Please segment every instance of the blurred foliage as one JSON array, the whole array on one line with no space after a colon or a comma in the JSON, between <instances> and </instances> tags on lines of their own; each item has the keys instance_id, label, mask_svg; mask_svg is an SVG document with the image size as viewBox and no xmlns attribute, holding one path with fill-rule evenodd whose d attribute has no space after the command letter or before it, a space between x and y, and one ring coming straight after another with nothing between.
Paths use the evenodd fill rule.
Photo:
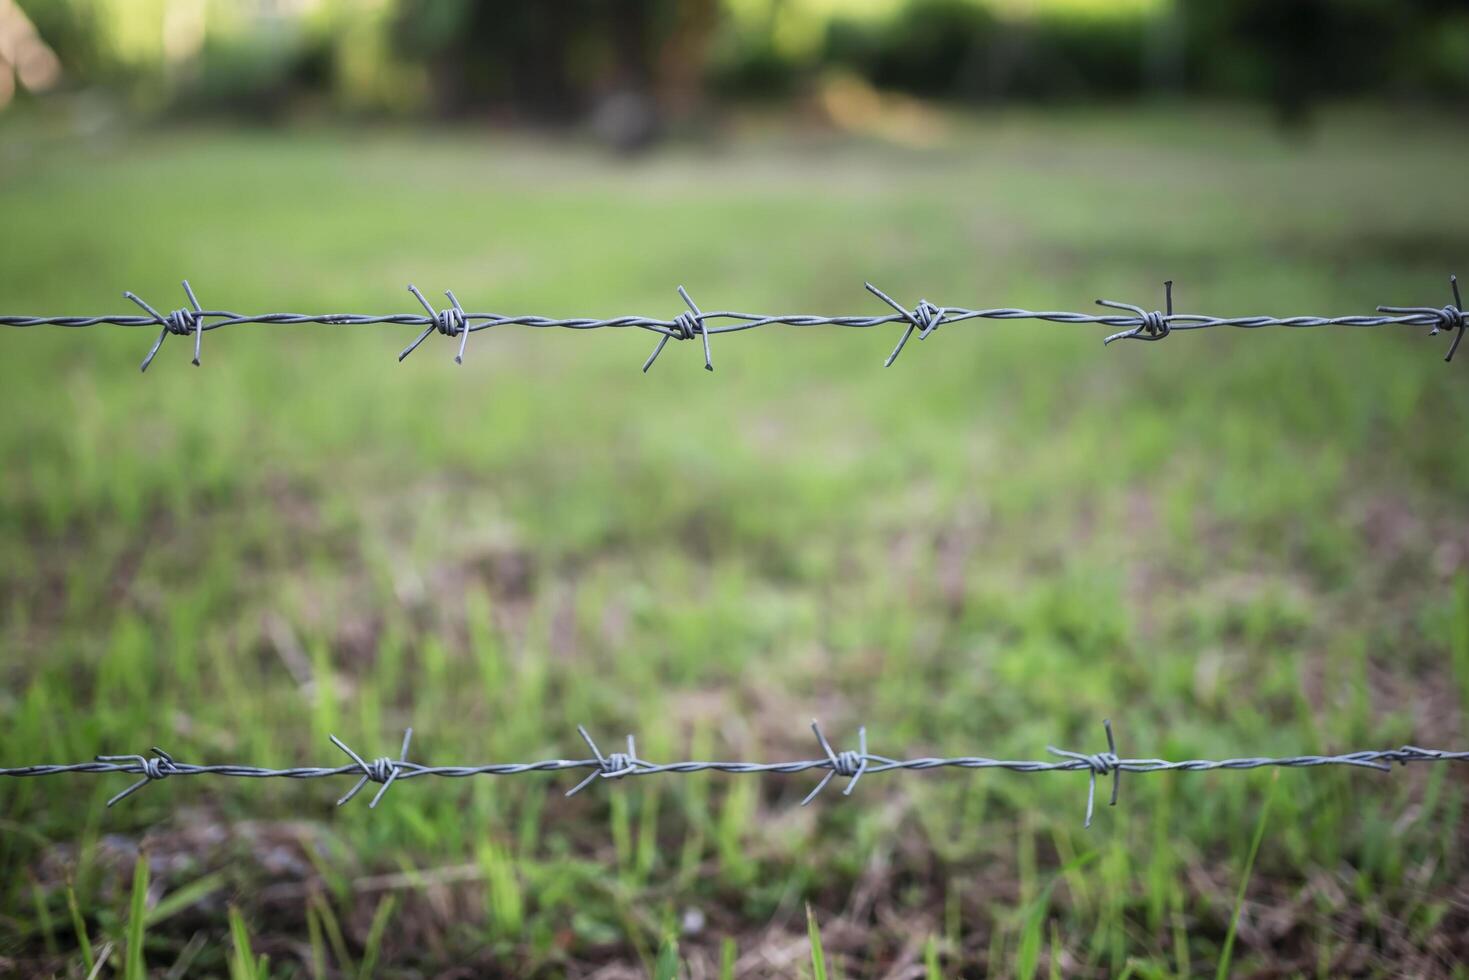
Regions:
<instances>
[{"instance_id":1,"label":"blurred foliage","mask_svg":"<svg viewBox=\"0 0 1469 980\"><path fill-rule=\"evenodd\" d=\"M1164 92L1270 101L1287 121L1299 121L1316 99L1347 96L1454 97L1469 93L1469 8L1453 0L1135 0L1123 4L1081 0L872 0L844 5L824 0L571 0L550 4L494 4L477 0L284 0L226 3L221 0L24 0L22 5L60 55L73 82L115 86L139 106L270 116L305 107L396 113L414 111L538 120L579 119L617 92L638 91L667 111L687 110L711 92L727 99L797 94L827 71L840 69L881 88L958 101L1113 98Z\"/></svg>"},{"instance_id":2,"label":"blurred foliage","mask_svg":"<svg viewBox=\"0 0 1469 980\"><path fill-rule=\"evenodd\" d=\"M485 105L506 107L538 117L555 119L574 115L592 96L615 89L649 87L661 52L669 43L683 15L676 0L567 0L552 4L491 5L473 0L398 0L393 17L394 53L411 63L423 65L430 81L431 100L442 111L457 114Z\"/></svg>"},{"instance_id":3,"label":"blurred foliage","mask_svg":"<svg viewBox=\"0 0 1469 980\"><path fill-rule=\"evenodd\" d=\"M1225 5L1192 0L1183 21L1189 87L1200 91L1234 93L1269 99L1289 122L1300 119L1312 100L1325 95L1416 94L1465 95L1469 90L1469 9L1457 0L1239 0Z\"/></svg>"},{"instance_id":4,"label":"blurred foliage","mask_svg":"<svg viewBox=\"0 0 1469 980\"><path fill-rule=\"evenodd\" d=\"M1464 94L1469 90L1469 8L1437 0L1236 0L1230 4L1195 0L1093 9L1038 5L1026 16L971 0L908 0L881 16L841 14L829 20L822 45L802 58L771 59L775 46L751 45L735 52L724 69L736 92L747 79L781 69L792 83L811 67L838 66L850 69L877 86L936 97L965 100L1135 95L1161 91L1271 101L1286 114L1298 116L1312 99L1327 96Z\"/></svg>"},{"instance_id":5,"label":"blurred foliage","mask_svg":"<svg viewBox=\"0 0 1469 980\"><path fill-rule=\"evenodd\" d=\"M990 9L962 0L915 0L890 22L874 24L840 20L833 22L825 52L826 61L852 69L876 85L934 97L981 99L1126 94L1143 90L1149 82L1145 75L1149 34L1157 19L1150 15L1105 16L1089 18L1050 16L1019 22L1003 20Z\"/></svg>"}]
</instances>

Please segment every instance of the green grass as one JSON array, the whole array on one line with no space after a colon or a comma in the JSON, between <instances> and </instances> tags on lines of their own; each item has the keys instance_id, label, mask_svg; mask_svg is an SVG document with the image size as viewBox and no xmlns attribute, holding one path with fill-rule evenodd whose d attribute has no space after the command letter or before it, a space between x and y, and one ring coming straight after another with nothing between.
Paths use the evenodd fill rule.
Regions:
<instances>
[{"instance_id":1,"label":"green grass","mask_svg":"<svg viewBox=\"0 0 1469 980\"><path fill-rule=\"evenodd\" d=\"M810 944L811 969L813 980L828 980L829 973L827 969L824 948L821 938L818 923L809 903L806 908L808 927L808 937Z\"/></svg>"},{"instance_id":2,"label":"green grass","mask_svg":"<svg viewBox=\"0 0 1469 980\"><path fill-rule=\"evenodd\" d=\"M1259 817L1242 873L1233 911L1216 971L1216 979L1221 980L1229 975L1234 943L1245 897L1256 858L1267 827L1269 811L1278 781L1278 772L1272 772L1270 789L1260 807Z\"/></svg>"},{"instance_id":3,"label":"green grass","mask_svg":"<svg viewBox=\"0 0 1469 980\"><path fill-rule=\"evenodd\" d=\"M406 328L234 328L205 336L201 370L176 337L140 377L149 331L5 330L0 345L0 766L164 748L183 761L338 764L332 732L368 758L392 754L410 723L416 761L528 760L581 754L577 722L610 747L632 730L645 758L811 758L810 716L844 749L865 723L874 753L1042 758L1046 743L1097 752L1111 716L1122 754L1184 758L1425 744L1464 747L1469 686L1469 455L1461 451L1469 385L1425 331L1216 331L1103 349L1096 327L1000 322L946 327L882 371L896 331L770 330L714 339L714 375L691 344L673 344L645 377L648 335L504 330L474 334L462 369L441 337L399 366ZM613 166L576 148L456 134L160 132L109 143L30 144L21 130L0 153L0 308L22 312L127 311L123 288L171 310L188 275L205 305L247 310L413 310L408 281L479 310L675 315L680 282L705 309L882 312L864 278L904 301L1085 310L1098 295L1156 306L1170 277L1181 311L1366 313L1379 303L1443 304L1448 272L1468 270L1462 135L1412 116L1331 115L1314 141L1287 144L1251 117L1203 112L994 117L959 123L933 152L770 135ZM568 801L572 775L397 783L375 811L336 783L170 778L104 810L125 779L81 776L0 783L0 956L25 972L81 973L109 942L159 975L183 958L217 976L396 974L467 964L484 975L581 975L601 964L790 976L812 964L803 907L821 922L825 962L848 977L883 975L901 959L932 973L1210 975L1223 952L1269 777L1261 772L1124 776L1121 801L1081 829L1087 775L944 772L876 776L797 808L815 778L696 775L597 784ZM1462 772L1282 771L1231 953L1235 969L1433 971L1465 952ZM201 881L131 940L127 881L142 846L159 903Z\"/></svg>"}]
</instances>

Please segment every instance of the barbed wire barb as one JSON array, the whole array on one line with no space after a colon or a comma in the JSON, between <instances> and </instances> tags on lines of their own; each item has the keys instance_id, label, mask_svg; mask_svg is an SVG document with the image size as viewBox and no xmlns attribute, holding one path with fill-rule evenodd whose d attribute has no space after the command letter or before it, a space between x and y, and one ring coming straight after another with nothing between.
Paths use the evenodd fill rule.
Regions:
<instances>
[{"instance_id":1,"label":"barbed wire barb","mask_svg":"<svg viewBox=\"0 0 1469 980\"><path fill-rule=\"evenodd\" d=\"M393 782L399 777L400 765L407 764L407 756L412 736L413 730L410 726L405 731L399 759L395 760L382 757L369 764L335 735L329 735L329 739L353 760L362 772L361 778L345 795L336 802L336 806L340 807L357 795L369 780L382 784L369 804L369 809L374 809Z\"/></svg>"},{"instance_id":2,"label":"barbed wire barb","mask_svg":"<svg viewBox=\"0 0 1469 980\"><path fill-rule=\"evenodd\" d=\"M1445 362L1451 362L1469 326L1469 312L1465 312L1456 275L1450 275L1449 281L1454 299L1453 304L1441 308L1425 307L1405 307L1377 306L1378 312L1385 313L1418 315L1432 318L1431 336L1436 335L1442 331L1455 330L1455 336L1445 357Z\"/></svg>"},{"instance_id":3,"label":"barbed wire barb","mask_svg":"<svg viewBox=\"0 0 1469 980\"><path fill-rule=\"evenodd\" d=\"M170 333L186 336L192 332L195 337L193 364L199 367L205 316L187 278L181 283L194 310L179 308L165 317L145 301L130 291L124 291L124 296L144 310L162 329L140 366L140 373L146 371L159 351L164 340Z\"/></svg>"},{"instance_id":4,"label":"barbed wire barb","mask_svg":"<svg viewBox=\"0 0 1469 980\"><path fill-rule=\"evenodd\" d=\"M459 341L455 362L462 365L469 332L510 325L578 330L633 328L658 334L657 343L641 368L646 374L670 340L701 339L706 370L712 371L711 337L779 324L798 328L828 326L864 329L900 324L903 332L883 365L891 367L915 332L924 340L941 325L970 320L1030 320L1111 327L1114 331L1104 338L1104 346L1121 339L1156 341L1181 331L1217 328L1429 326L1433 335L1449 329L1456 333L1445 360L1452 360L1469 326L1455 277L1449 277L1455 303L1444 307L1377 307L1378 315L1219 316L1173 312L1172 280L1165 282L1165 313L1107 299L1096 303L1121 313L1088 313L1032 310L1010 307L979 309L937 306L924 298L911 311L868 281L866 288L894 312L878 315L763 314L732 311L702 311L682 285L677 290L688 309L670 320L637 315L600 318L466 312L451 290L444 291L450 306L437 310L415 286L407 287L423 308L422 313L273 313L247 314L202 308L186 279L183 284L191 306L164 315L130 291L123 294L147 315L48 316L0 315L0 325L19 327L52 326L80 328L106 324L123 327L160 327L160 333L140 366L145 372L169 334L195 335L194 364L199 365L203 332L247 323L281 325L325 324L339 327L390 324L422 328L417 337L397 356L401 362L436 331Z\"/></svg>"},{"instance_id":5,"label":"barbed wire barb","mask_svg":"<svg viewBox=\"0 0 1469 980\"><path fill-rule=\"evenodd\" d=\"M1057 756L1074 759L1083 762L1089 771L1089 783L1084 828L1090 828L1093 817L1097 776L1112 775L1111 795L1109 806L1116 806L1118 800L1120 776L1120 761L1117 755L1113 730L1110 720L1104 718L1103 723L1109 748L1105 753L1083 754L1048 746L1046 750Z\"/></svg>"},{"instance_id":6,"label":"barbed wire barb","mask_svg":"<svg viewBox=\"0 0 1469 980\"><path fill-rule=\"evenodd\" d=\"M641 767L651 766L638 758L633 735L627 734L627 753L616 752L604 756L592 738L583 726L578 725L577 730L595 756L595 767L590 774L564 795L568 797L574 796L591 783L599 778L614 779L634 773Z\"/></svg>"},{"instance_id":7,"label":"barbed wire barb","mask_svg":"<svg viewBox=\"0 0 1469 980\"><path fill-rule=\"evenodd\" d=\"M924 340L942 323L945 311L923 298L913 312L906 309L869 281L863 285L870 292L895 310L906 323L905 328L893 350L884 363L884 367L891 367L916 329L920 332L919 340Z\"/></svg>"},{"instance_id":8,"label":"barbed wire barb","mask_svg":"<svg viewBox=\"0 0 1469 980\"><path fill-rule=\"evenodd\" d=\"M109 799L104 806L109 808L141 789L152 781L162 779L171 773L175 765L173 758L165 751L153 745L154 758L150 759L140 755L104 756L100 755L95 757L98 762L107 763L117 763L122 762L135 763L144 777Z\"/></svg>"},{"instance_id":9,"label":"barbed wire barb","mask_svg":"<svg viewBox=\"0 0 1469 980\"><path fill-rule=\"evenodd\" d=\"M1095 302L1101 306L1132 311L1139 319L1139 324L1131 329L1112 334L1103 340L1104 347L1120 339L1134 339L1151 342L1164 339L1170 332L1172 318L1174 314L1172 295L1173 280L1164 281L1165 288L1166 312L1155 311L1149 312L1135 305L1100 299Z\"/></svg>"},{"instance_id":10,"label":"barbed wire barb","mask_svg":"<svg viewBox=\"0 0 1469 980\"><path fill-rule=\"evenodd\" d=\"M445 294L450 301L454 310L458 313L461 325L460 332L460 346L454 360L456 364L462 365L470 330L461 305L452 290L446 289Z\"/></svg>"},{"instance_id":11,"label":"barbed wire barb","mask_svg":"<svg viewBox=\"0 0 1469 980\"><path fill-rule=\"evenodd\" d=\"M647 373L670 339L686 340L691 338L697 333L702 339L706 370L713 371L709 333L704 324L704 314L691 298L683 285L679 285L676 290L690 310L677 315L669 328L660 331L661 335L652 352L643 364L642 371Z\"/></svg>"},{"instance_id":12,"label":"barbed wire barb","mask_svg":"<svg viewBox=\"0 0 1469 980\"><path fill-rule=\"evenodd\" d=\"M450 300L451 306L443 310L436 310L416 286L410 283L408 289L427 311L427 326L412 343L399 354L398 359L400 363L422 344L425 339L436 330L445 336L452 337L457 334L461 335L460 350L454 361L461 364L469 330L468 317L451 291L445 290L446 297Z\"/></svg>"},{"instance_id":13,"label":"barbed wire barb","mask_svg":"<svg viewBox=\"0 0 1469 980\"><path fill-rule=\"evenodd\" d=\"M801 802L801 806L809 805L834 777L840 775L848 777L849 781L843 792L843 796L849 796L860 778L867 769L869 762L865 727L859 727L859 752L847 751L836 753L822 732L817 721L812 720L811 728L826 755L829 769L816 786Z\"/></svg>"}]
</instances>

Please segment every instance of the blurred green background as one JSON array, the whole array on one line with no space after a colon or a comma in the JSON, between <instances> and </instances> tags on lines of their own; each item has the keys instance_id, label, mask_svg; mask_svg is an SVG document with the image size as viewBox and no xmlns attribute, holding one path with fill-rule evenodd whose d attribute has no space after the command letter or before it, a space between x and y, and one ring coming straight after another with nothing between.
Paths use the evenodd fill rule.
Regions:
<instances>
[{"instance_id":1,"label":"blurred green background","mask_svg":"<svg viewBox=\"0 0 1469 980\"><path fill-rule=\"evenodd\" d=\"M898 331L776 328L715 338L713 375L694 344L673 344L644 376L650 334L499 329L474 334L462 368L441 336L398 365L410 327L242 326L206 335L200 370L178 337L139 375L152 330L4 330L0 343L0 766L165 749L185 761L335 765L332 732L369 758L390 754L414 725L413 760L440 763L580 757L579 722L609 750L632 731L645 758L813 758L812 716L842 750L865 724L874 753L1044 758L1046 744L1099 752L1111 717L1123 756L1230 757L1422 745L1464 749L1469 698L1469 456L1462 452L1463 370L1423 328L1209 331L1102 349L1099 326L971 321L944 328L882 370ZM1377 303L1442 305L1466 255L1463 11L1446 3L1301 6L1307 35L1380 60L1297 87L1278 57L1301 24L1271 21L1263 4L911 4L25 3L0 7L15 85L0 121L0 309L10 314L128 312L123 288L172 310L187 275L207 308L411 312L408 281L479 311L676 316L680 283L707 309L882 314L864 278L905 302L1089 310L1098 295L1156 307L1171 277L1179 309L1224 315L1369 313ZM673 776L596 784L568 801L575 774L410 782L334 809L348 783L167 779L106 810L125 776L0 781L0 973L49 976L814 976L812 916L825 971L846 977L1463 975L1469 923L1461 768L1135 775L1083 831L1087 775L953 771L876 775L797 807L816 776Z\"/></svg>"},{"instance_id":2,"label":"blurred green background","mask_svg":"<svg viewBox=\"0 0 1469 980\"><path fill-rule=\"evenodd\" d=\"M848 92L853 82L961 105L1205 97L1265 102L1286 125L1304 126L1319 101L1359 96L1460 104L1469 93L1469 9L1456 0L788 0L569 0L542 4L441 0L22 0L5 0L0 26L0 107L15 94L91 86L96 101L140 111L278 121L347 113L357 118L448 118L553 126L594 118L617 145L639 146L661 132L708 128L711 111L734 100L794 101L830 114L833 84Z\"/></svg>"}]
</instances>

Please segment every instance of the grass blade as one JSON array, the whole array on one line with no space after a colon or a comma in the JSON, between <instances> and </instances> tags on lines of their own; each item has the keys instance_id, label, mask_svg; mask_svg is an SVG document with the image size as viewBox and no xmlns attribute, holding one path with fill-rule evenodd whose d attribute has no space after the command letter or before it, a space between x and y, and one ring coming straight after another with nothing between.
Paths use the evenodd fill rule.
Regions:
<instances>
[{"instance_id":1,"label":"grass blade","mask_svg":"<svg viewBox=\"0 0 1469 980\"><path fill-rule=\"evenodd\" d=\"M95 967L95 963L88 931L83 916L81 915L73 886L69 882L66 889L68 905L74 931L76 935L82 957L85 975L91 975Z\"/></svg>"},{"instance_id":2,"label":"grass blade","mask_svg":"<svg viewBox=\"0 0 1469 980\"><path fill-rule=\"evenodd\" d=\"M258 968L251 947L248 929L237 907L231 905L228 911L229 929L233 946L233 950L229 963L231 980L258 980L263 977L264 971Z\"/></svg>"},{"instance_id":3,"label":"grass blade","mask_svg":"<svg viewBox=\"0 0 1469 980\"><path fill-rule=\"evenodd\" d=\"M123 975L128 980L146 980L146 970L143 949L147 912L146 901L149 882L149 875L146 857L140 854L135 864L126 937L126 950Z\"/></svg>"},{"instance_id":4,"label":"grass blade","mask_svg":"<svg viewBox=\"0 0 1469 980\"><path fill-rule=\"evenodd\" d=\"M654 971L654 980L678 980L680 962L677 941L673 936L669 936L664 942L659 952Z\"/></svg>"},{"instance_id":5,"label":"grass blade","mask_svg":"<svg viewBox=\"0 0 1469 980\"><path fill-rule=\"evenodd\" d=\"M930 935L925 945L924 956L926 980L942 980L942 976L938 951L937 936Z\"/></svg>"},{"instance_id":6,"label":"grass blade","mask_svg":"<svg viewBox=\"0 0 1469 980\"><path fill-rule=\"evenodd\" d=\"M226 883L226 875L224 871L217 871L205 875L160 898L156 905L147 912L145 920L147 926L154 926L171 916L194 905Z\"/></svg>"},{"instance_id":7,"label":"grass blade","mask_svg":"<svg viewBox=\"0 0 1469 980\"><path fill-rule=\"evenodd\" d=\"M307 902L306 907L306 919L310 952L310 974L313 980L324 980L326 973L326 950L319 915L313 902Z\"/></svg>"},{"instance_id":8,"label":"grass blade","mask_svg":"<svg viewBox=\"0 0 1469 980\"><path fill-rule=\"evenodd\" d=\"M721 944L721 961L719 975L720 980L734 980L735 970L737 959L737 943L732 937L726 937Z\"/></svg>"},{"instance_id":9,"label":"grass blade","mask_svg":"<svg viewBox=\"0 0 1469 980\"><path fill-rule=\"evenodd\" d=\"M396 895L388 894L380 900L374 913L364 946L363 957L359 974L359 980L371 980L379 955L383 935L396 906Z\"/></svg>"},{"instance_id":10,"label":"grass blade","mask_svg":"<svg viewBox=\"0 0 1469 980\"><path fill-rule=\"evenodd\" d=\"M1216 980L1224 980L1229 974L1233 946L1244 899L1255 861L1262 842L1273 797L1278 784L1278 771L1273 773L1269 789L1264 799L1244 868L1229 926L1216 971Z\"/></svg>"},{"instance_id":11,"label":"grass blade","mask_svg":"<svg viewBox=\"0 0 1469 980\"><path fill-rule=\"evenodd\" d=\"M113 951L114 947L113 943L108 942L103 945L95 963L86 976L86 980L98 980Z\"/></svg>"},{"instance_id":12,"label":"grass blade","mask_svg":"<svg viewBox=\"0 0 1469 980\"><path fill-rule=\"evenodd\" d=\"M813 976L814 980L828 980L828 974L818 925L809 903L806 906L808 922L808 933L810 941Z\"/></svg>"},{"instance_id":13,"label":"grass blade","mask_svg":"<svg viewBox=\"0 0 1469 980\"><path fill-rule=\"evenodd\" d=\"M355 974L356 969L339 922L325 896L318 892L314 894L311 900L315 907L322 926L337 962L338 969L345 975Z\"/></svg>"},{"instance_id":14,"label":"grass blade","mask_svg":"<svg viewBox=\"0 0 1469 980\"><path fill-rule=\"evenodd\" d=\"M195 932L181 950L174 963L164 975L163 980L180 980L190 975L189 971L194 961L205 947L207 941L203 932Z\"/></svg>"}]
</instances>

